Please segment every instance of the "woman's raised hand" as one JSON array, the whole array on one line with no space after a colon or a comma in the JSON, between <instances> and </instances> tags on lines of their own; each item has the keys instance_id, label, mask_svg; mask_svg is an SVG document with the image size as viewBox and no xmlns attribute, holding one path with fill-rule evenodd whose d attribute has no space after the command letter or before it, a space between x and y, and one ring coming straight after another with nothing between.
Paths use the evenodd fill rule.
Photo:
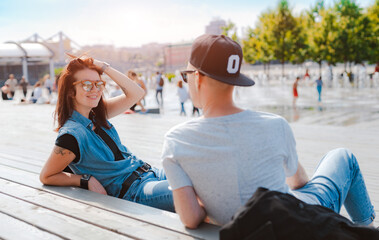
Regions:
<instances>
[{"instance_id":1,"label":"woman's raised hand","mask_svg":"<svg viewBox=\"0 0 379 240\"><path fill-rule=\"evenodd\" d=\"M99 67L102 68L104 64L104 62L96 59L93 59L94 66L95 65Z\"/></svg>"},{"instance_id":2,"label":"woman's raised hand","mask_svg":"<svg viewBox=\"0 0 379 240\"><path fill-rule=\"evenodd\" d=\"M107 63L106 62L95 59L93 61L94 65L95 65L101 68L104 73L105 69L109 67L110 65Z\"/></svg>"}]
</instances>

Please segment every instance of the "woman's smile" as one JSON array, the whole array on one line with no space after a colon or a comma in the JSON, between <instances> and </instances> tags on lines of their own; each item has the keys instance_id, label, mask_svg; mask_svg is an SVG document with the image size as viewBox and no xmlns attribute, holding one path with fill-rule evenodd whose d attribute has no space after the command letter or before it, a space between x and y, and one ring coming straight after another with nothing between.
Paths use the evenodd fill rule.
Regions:
<instances>
[{"instance_id":1,"label":"woman's smile","mask_svg":"<svg viewBox=\"0 0 379 240\"><path fill-rule=\"evenodd\" d=\"M92 100L97 100L100 96L100 94L91 94L86 96L88 97L86 98L90 98Z\"/></svg>"}]
</instances>

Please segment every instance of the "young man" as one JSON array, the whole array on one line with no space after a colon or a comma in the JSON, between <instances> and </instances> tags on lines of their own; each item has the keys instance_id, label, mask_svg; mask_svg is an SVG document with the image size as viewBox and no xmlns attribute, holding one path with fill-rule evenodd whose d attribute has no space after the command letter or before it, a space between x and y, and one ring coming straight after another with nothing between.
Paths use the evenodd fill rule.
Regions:
<instances>
[{"instance_id":1,"label":"young man","mask_svg":"<svg viewBox=\"0 0 379 240\"><path fill-rule=\"evenodd\" d=\"M163 106L163 86L162 81L164 81L162 77L162 73L158 72L156 72L156 99L158 106L159 107ZM160 97L161 101L159 101L158 95L160 94Z\"/></svg>"},{"instance_id":2,"label":"young man","mask_svg":"<svg viewBox=\"0 0 379 240\"><path fill-rule=\"evenodd\" d=\"M11 74L10 73L9 78L4 84L9 86L10 93L10 97L13 98L15 94L16 88L18 84L18 82L16 78L15 79L13 74Z\"/></svg>"},{"instance_id":3,"label":"young man","mask_svg":"<svg viewBox=\"0 0 379 240\"><path fill-rule=\"evenodd\" d=\"M227 223L239 207L245 204L259 186L269 189L291 194L308 203L326 206L338 213L343 203L355 223L371 224L375 216L358 164L353 154L344 148L330 151L322 160L310 182L297 157L295 140L289 124L281 117L273 114L240 109L233 101L233 86L252 86L255 82L239 72L243 57L240 45L227 37L220 35L202 35L194 41L189 63L186 71L182 71L183 80L188 83L191 97L195 106L203 109L204 117L189 121L173 128L166 134L162 156L163 164L170 185L173 191L175 208L185 226L195 228L208 216L211 222L220 225Z\"/></svg>"}]
</instances>

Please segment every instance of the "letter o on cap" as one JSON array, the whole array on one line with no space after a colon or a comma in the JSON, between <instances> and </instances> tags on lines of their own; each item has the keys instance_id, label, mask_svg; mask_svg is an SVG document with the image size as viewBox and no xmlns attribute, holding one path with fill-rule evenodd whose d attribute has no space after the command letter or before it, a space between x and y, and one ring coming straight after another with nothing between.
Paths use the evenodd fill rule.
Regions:
<instances>
[{"instance_id":1,"label":"letter o on cap","mask_svg":"<svg viewBox=\"0 0 379 240\"><path fill-rule=\"evenodd\" d=\"M228 60L227 71L228 73L233 74L237 73L239 68L240 59L239 55L231 55Z\"/></svg>"}]
</instances>

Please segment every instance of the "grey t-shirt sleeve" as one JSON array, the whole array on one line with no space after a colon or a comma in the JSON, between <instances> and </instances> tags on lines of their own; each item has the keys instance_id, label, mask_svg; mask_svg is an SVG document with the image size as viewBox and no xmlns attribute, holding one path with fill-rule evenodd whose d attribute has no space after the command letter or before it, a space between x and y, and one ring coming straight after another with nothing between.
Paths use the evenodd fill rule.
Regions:
<instances>
[{"instance_id":1,"label":"grey t-shirt sleeve","mask_svg":"<svg viewBox=\"0 0 379 240\"><path fill-rule=\"evenodd\" d=\"M284 162L284 166L286 177L288 177L292 176L296 173L298 165L298 158L296 148L296 142L291 128L287 122L287 121L283 120L283 124L284 138L285 149L287 153L287 156Z\"/></svg>"},{"instance_id":2,"label":"grey t-shirt sleeve","mask_svg":"<svg viewBox=\"0 0 379 240\"><path fill-rule=\"evenodd\" d=\"M165 139L163 147L162 155L161 160L162 158L162 164L166 174L169 184L172 189L173 190L178 189L182 187L189 186L193 186L193 185L190 179L186 173L180 165L174 158L173 156L174 156L173 152L177 149L179 153L180 152L180 148L175 141L171 139L166 136Z\"/></svg>"}]
</instances>

